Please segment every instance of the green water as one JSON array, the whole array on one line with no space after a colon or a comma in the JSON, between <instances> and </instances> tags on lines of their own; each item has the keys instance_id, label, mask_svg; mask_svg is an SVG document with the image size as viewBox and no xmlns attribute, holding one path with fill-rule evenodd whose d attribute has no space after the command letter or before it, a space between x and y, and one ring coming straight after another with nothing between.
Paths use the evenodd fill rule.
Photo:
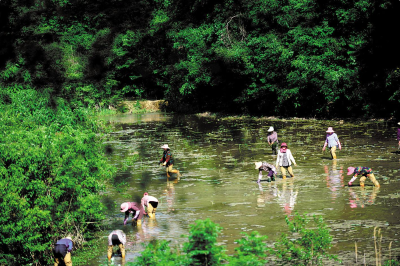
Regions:
<instances>
[{"instance_id":1,"label":"green water","mask_svg":"<svg viewBox=\"0 0 400 266\"><path fill-rule=\"evenodd\" d=\"M333 254L337 254L348 266L355 263L354 246L356 241L358 248L358 263L375 263L373 232L376 225L382 232L382 259L388 259L391 241L391 256L400 255L398 234L400 226L399 200L400 154L397 154L396 125L384 122L354 123L335 121L297 120L280 120L245 118L218 118L205 115L175 115L160 113L149 114L112 116L104 118L115 126L114 136L115 140L108 142L110 161L118 166L124 161L128 166L116 176L113 185L121 189L110 188L102 197L108 208L110 229L123 229L128 237L126 261L133 261L143 248L141 244L156 239L170 240L172 245L182 245L190 225L197 219L209 218L223 227L219 241L231 254L236 246L234 241L241 237L240 233L256 230L269 237L267 241L271 243L287 230L284 217L295 212L322 215L333 236ZM258 171L254 169L254 161L264 161L275 164L276 157L272 153L267 143L267 131L270 126L274 126L280 141L287 143L297 163L293 168L295 177L282 180L279 172L277 181L256 183ZM141 227L123 226L124 213L119 212L119 205L126 201L139 201L144 192L157 197L160 202L155 221L145 218ZM380 189L375 189L367 178L365 190L358 186L358 180L349 188L346 183L350 180L346 169L350 166L370 166L381 185ZM175 168L180 170L183 176L179 181L174 177L167 179L165 169L157 165L163 151L159 146L169 144L175 160ZM333 126L344 148L337 152L338 161L332 161L328 152L322 153L327 126ZM89 265L97 265L106 259L107 232L103 232L104 254ZM128 164L133 156L138 156L138 162ZM120 258L115 258L116 263L120 262Z\"/></svg>"}]
</instances>

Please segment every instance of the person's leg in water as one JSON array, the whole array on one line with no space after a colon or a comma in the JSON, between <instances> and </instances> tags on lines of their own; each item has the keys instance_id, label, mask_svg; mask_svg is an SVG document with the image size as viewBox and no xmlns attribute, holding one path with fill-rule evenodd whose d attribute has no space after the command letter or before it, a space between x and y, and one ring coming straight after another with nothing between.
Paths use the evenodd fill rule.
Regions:
<instances>
[{"instance_id":1,"label":"person's leg in water","mask_svg":"<svg viewBox=\"0 0 400 266\"><path fill-rule=\"evenodd\" d=\"M364 187L366 178L366 176L362 176L360 179L360 186L363 187Z\"/></svg>"},{"instance_id":2,"label":"person's leg in water","mask_svg":"<svg viewBox=\"0 0 400 266\"><path fill-rule=\"evenodd\" d=\"M121 254L121 257L124 258L125 258L125 248L123 244L121 243L120 242L119 246Z\"/></svg>"},{"instance_id":3,"label":"person's leg in water","mask_svg":"<svg viewBox=\"0 0 400 266\"><path fill-rule=\"evenodd\" d=\"M177 178L180 179L181 175L179 170L173 169L173 165L172 164L168 166L167 169L167 177L170 177L169 173L173 173L177 174Z\"/></svg>"},{"instance_id":4,"label":"person's leg in water","mask_svg":"<svg viewBox=\"0 0 400 266\"><path fill-rule=\"evenodd\" d=\"M170 177L170 173L172 170L172 166L174 165L168 165L170 166L166 166L166 172L168 179Z\"/></svg>"},{"instance_id":5,"label":"person's leg in water","mask_svg":"<svg viewBox=\"0 0 400 266\"><path fill-rule=\"evenodd\" d=\"M286 179L286 167L281 166L280 169L282 174L282 178L285 179Z\"/></svg>"},{"instance_id":6,"label":"person's leg in water","mask_svg":"<svg viewBox=\"0 0 400 266\"><path fill-rule=\"evenodd\" d=\"M65 255L64 260L64 262L66 266L72 266L72 264L71 253L69 252Z\"/></svg>"},{"instance_id":7,"label":"person's leg in water","mask_svg":"<svg viewBox=\"0 0 400 266\"><path fill-rule=\"evenodd\" d=\"M158 202L150 201L148 205L149 206L151 206L151 210L149 211L148 211L150 218L155 218L155 216L156 210L158 206ZM151 217L150 215L151 212Z\"/></svg>"},{"instance_id":8,"label":"person's leg in water","mask_svg":"<svg viewBox=\"0 0 400 266\"><path fill-rule=\"evenodd\" d=\"M290 166L287 168L289 173L292 178L294 177L293 170L291 166Z\"/></svg>"},{"instance_id":9,"label":"person's leg in water","mask_svg":"<svg viewBox=\"0 0 400 266\"><path fill-rule=\"evenodd\" d=\"M112 256L113 250L113 245L108 245L107 254L108 259L110 260Z\"/></svg>"},{"instance_id":10,"label":"person's leg in water","mask_svg":"<svg viewBox=\"0 0 400 266\"><path fill-rule=\"evenodd\" d=\"M373 173L370 173L368 176L369 178L373 183L376 187L380 187L380 185L378 181L376 179Z\"/></svg>"},{"instance_id":11,"label":"person's leg in water","mask_svg":"<svg viewBox=\"0 0 400 266\"><path fill-rule=\"evenodd\" d=\"M268 174L268 182L270 182L272 181L270 180L275 181L274 173L271 169Z\"/></svg>"},{"instance_id":12,"label":"person's leg in water","mask_svg":"<svg viewBox=\"0 0 400 266\"><path fill-rule=\"evenodd\" d=\"M277 143L275 142L271 145L272 151L272 155L276 155L277 153Z\"/></svg>"},{"instance_id":13,"label":"person's leg in water","mask_svg":"<svg viewBox=\"0 0 400 266\"><path fill-rule=\"evenodd\" d=\"M330 148L330 151L332 159L335 160L337 158L336 155L336 146L334 146Z\"/></svg>"}]
</instances>

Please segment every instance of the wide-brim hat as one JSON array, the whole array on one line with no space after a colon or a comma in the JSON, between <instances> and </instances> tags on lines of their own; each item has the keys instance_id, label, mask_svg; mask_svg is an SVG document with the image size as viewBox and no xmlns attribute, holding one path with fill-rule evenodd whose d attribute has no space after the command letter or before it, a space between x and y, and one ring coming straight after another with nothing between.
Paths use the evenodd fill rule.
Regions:
<instances>
[{"instance_id":1,"label":"wide-brim hat","mask_svg":"<svg viewBox=\"0 0 400 266\"><path fill-rule=\"evenodd\" d=\"M347 175L352 175L354 173L355 167L348 167L347 171Z\"/></svg>"},{"instance_id":2,"label":"wide-brim hat","mask_svg":"<svg viewBox=\"0 0 400 266\"><path fill-rule=\"evenodd\" d=\"M272 127L269 127L268 132L273 132L274 131L274 127L270 126Z\"/></svg>"},{"instance_id":3,"label":"wide-brim hat","mask_svg":"<svg viewBox=\"0 0 400 266\"><path fill-rule=\"evenodd\" d=\"M283 142L281 145L281 147L287 147L287 144Z\"/></svg>"},{"instance_id":4,"label":"wide-brim hat","mask_svg":"<svg viewBox=\"0 0 400 266\"><path fill-rule=\"evenodd\" d=\"M126 202L124 203L122 203L121 206L121 210L119 211L123 212L126 212L129 208L129 204Z\"/></svg>"},{"instance_id":5,"label":"wide-brim hat","mask_svg":"<svg viewBox=\"0 0 400 266\"><path fill-rule=\"evenodd\" d=\"M327 131L325 132L328 133L333 133L334 131L332 127L328 127Z\"/></svg>"},{"instance_id":6,"label":"wide-brim hat","mask_svg":"<svg viewBox=\"0 0 400 266\"><path fill-rule=\"evenodd\" d=\"M160 147L164 149L169 149L169 148L168 144L165 144Z\"/></svg>"},{"instance_id":7,"label":"wide-brim hat","mask_svg":"<svg viewBox=\"0 0 400 266\"><path fill-rule=\"evenodd\" d=\"M262 164L262 162L255 162L255 169L257 169L261 168Z\"/></svg>"},{"instance_id":8,"label":"wide-brim hat","mask_svg":"<svg viewBox=\"0 0 400 266\"><path fill-rule=\"evenodd\" d=\"M64 238L67 239L72 240L72 237L69 235Z\"/></svg>"},{"instance_id":9,"label":"wide-brim hat","mask_svg":"<svg viewBox=\"0 0 400 266\"><path fill-rule=\"evenodd\" d=\"M398 125L400 125L400 122L398 122Z\"/></svg>"}]
</instances>

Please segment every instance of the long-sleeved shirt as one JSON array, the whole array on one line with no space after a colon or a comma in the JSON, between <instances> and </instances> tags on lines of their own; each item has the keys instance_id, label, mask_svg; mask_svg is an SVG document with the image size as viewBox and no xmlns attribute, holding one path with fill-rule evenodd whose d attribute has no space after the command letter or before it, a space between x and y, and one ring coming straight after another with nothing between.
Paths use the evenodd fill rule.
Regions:
<instances>
[{"instance_id":1,"label":"long-sleeved shirt","mask_svg":"<svg viewBox=\"0 0 400 266\"><path fill-rule=\"evenodd\" d=\"M166 162L166 166L169 166L170 164L174 164L173 157L171 151L168 149L163 152L163 155L160 161L161 162L163 163Z\"/></svg>"},{"instance_id":2,"label":"long-sleeved shirt","mask_svg":"<svg viewBox=\"0 0 400 266\"><path fill-rule=\"evenodd\" d=\"M268 163L264 162L263 162L261 167L259 169L259 179L263 178L262 177L262 171L265 171L269 173L271 170L276 176L277 172L275 166L272 165Z\"/></svg>"},{"instance_id":3,"label":"long-sleeved shirt","mask_svg":"<svg viewBox=\"0 0 400 266\"><path fill-rule=\"evenodd\" d=\"M271 144L275 142L278 142L278 139L277 132L273 131L270 135L268 135L267 139L268 143L272 143Z\"/></svg>"},{"instance_id":4,"label":"long-sleeved shirt","mask_svg":"<svg viewBox=\"0 0 400 266\"><path fill-rule=\"evenodd\" d=\"M152 196L147 195L145 196L141 199L141 204L143 207L144 209L144 207L149 205L147 204L150 202L158 202L158 199Z\"/></svg>"},{"instance_id":5,"label":"long-sleeved shirt","mask_svg":"<svg viewBox=\"0 0 400 266\"><path fill-rule=\"evenodd\" d=\"M141 219L143 217L144 213L144 209L141 204L139 204L135 202L128 202L129 206L128 210L125 213L125 222L129 217L129 213L134 213L134 215L133 219Z\"/></svg>"},{"instance_id":6,"label":"long-sleeved shirt","mask_svg":"<svg viewBox=\"0 0 400 266\"><path fill-rule=\"evenodd\" d=\"M117 235L118 238L120 242L124 245L126 244L126 234L121 230L116 230L112 231L108 237L108 244L109 246L113 245L112 242L112 237L114 234Z\"/></svg>"},{"instance_id":7,"label":"long-sleeved shirt","mask_svg":"<svg viewBox=\"0 0 400 266\"><path fill-rule=\"evenodd\" d=\"M329 148L330 147L331 147L339 145L339 140L336 133L331 133L333 134L327 134L326 138L326 142Z\"/></svg>"},{"instance_id":8,"label":"long-sleeved shirt","mask_svg":"<svg viewBox=\"0 0 400 266\"><path fill-rule=\"evenodd\" d=\"M290 150L288 149L286 149L286 153L279 151L278 152L276 163L277 166L283 166L283 158L285 154L286 154L288 162L288 165L291 166L291 162L293 162L295 165L296 163L294 159Z\"/></svg>"},{"instance_id":9,"label":"long-sleeved shirt","mask_svg":"<svg viewBox=\"0 0 400 266\"><path fill-rule=\"evenodd\" d=\"M65 238L58 240L56 243L56 245L61 245L61 244L66 246L68 252L71 252L73 248L73 244L72 240L71 240L67 238Z\"/></svg>"},{"instance_id":10,"label":"long-sleeved shirt","mask_svg":"<svg viewBox=\"0 0 400 266\"><path fill-rule=\"evenodd\" d=\"M373 173L372 169L368 167L356 167L353 173L353 176L351 180L350 181L351 183L355 181L358 176L359 175L366 176L372 173Z\"/></svg>"}]
</instances>

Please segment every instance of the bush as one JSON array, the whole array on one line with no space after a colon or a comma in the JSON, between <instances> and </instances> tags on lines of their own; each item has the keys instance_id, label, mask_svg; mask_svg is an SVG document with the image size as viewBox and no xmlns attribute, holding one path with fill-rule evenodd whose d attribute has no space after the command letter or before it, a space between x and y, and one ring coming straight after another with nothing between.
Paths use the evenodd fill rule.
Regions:
<instances>
[{"instance_id":1,"label":"bush","mask_svg":"<svg viewBox=\"0 0 400 266\"><path fill-rule=\"evenodd\" d=\"M292 232L291 237L283 233L279 240L275 245L275 250L271 253L277 256L278 260L282 265L286 265L290 263L296 265L308 265L310 264L321 265L323 257L337 260L335 256L330 255L327 251L331 248L331 244L332 238L327 227L322 218L313 217L313 219L309 219L304 215L300 215L296 212L291 221L287 216L286 218L286 222L289 227L289 231ZM312 230L306 227L311 222L313 222Z\"/></svg>"},{"instance_id":2,"label":"bush","mask_svg":"<svg viewBox=\"0 0 400 266\"><path fill-rule=\"evenodd\" d=\"M220 265L223 258L225 258L225 254L223 252L223 247L217 245L217 240L218 234L222 228L218 225L214 223L209 219L204 220L197 220L194 225L191 225L189 238L189 242L185 244L184 251L187 253L190 260L190 265Z\"/></svg>"},{"instance_id":3,"label":"bush","mask_svg":"<svg viewBox=\"0 0 400 266\"><path fill-rule=\"evenodd\" d=\"M31 89L10 94L8 104L3 102L0 107L0 210L2 214L0 218L0 264L15 265L49 265L52 257L52 245L67 234L72 234L75 247L79 247L88 235L90 230L98 227L98 222L103 219L103 206L100 201L99 192L102 188L103 181L111 177L113 171L102 154L103 149L96 135L99 131L96 123L89 119L84 110L80 109L71 110L63 100L53 98L48 94L41 94Z\"/></svg>"}]
</instances>

